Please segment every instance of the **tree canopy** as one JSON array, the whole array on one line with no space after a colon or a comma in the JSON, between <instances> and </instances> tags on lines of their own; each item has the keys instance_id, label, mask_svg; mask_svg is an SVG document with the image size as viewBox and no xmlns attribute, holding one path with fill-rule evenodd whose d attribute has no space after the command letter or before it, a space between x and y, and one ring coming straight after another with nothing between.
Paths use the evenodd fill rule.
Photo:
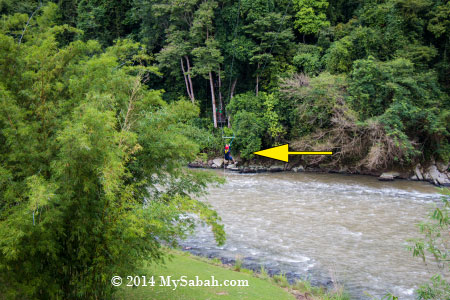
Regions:
<instances>
[{"instance_id":1,"label":"tree canopy","mask_svg":"<svg viewBox=\"0 0 450 300\"><path fill-rule=\"evenodd\" d=\"M1 143L0 194L0 294L9 299L110 298L113 286L108 282L113 275L135 272L145 259L160 260L163 255L162 243L173 245L193 228L195 214L210 225L219 243L224 242L224 233L217 214L204 203L191 198L202 193L207 184L218 180L199 172L188 172L183 166L194 158L199 149L195 140L187 137L182 130L198 113L198 108L185 100L169 104L162 100L160 91L148 88L147 83L151 75L159 74L142 46L129 40L119 40L104 50L97 41L76 41L65 43L63 39L65 33L80 33L78 29L56 23L57 5L46 5L39 16L30 21L30 25L20 44L17 36L28 16L20 14L5 18L0 32L1 47L0 52L0 111Z\"/></svg>"},{"instance_id":2,"label":"tree canopy","mask_svg":"<svg viewBox=\"0 0 450 300\"><path fill-rule=\"evenodd\" d=\"M111 276L138 269L143 259L160 260L164 253L162 245L173 245L193 228L195 213L211 227L219 243L225 241L220 219L210 207L195 198L204 192L207 184L220 181L213 176L187 170L183 167L201 155L222 153L224 131L236 135L233 149L241 160L251 159L255 150L287 143L295 150L333 151L334 155L303 158L311 166L345 167L351 172L370 172L394 168L408 168L435 160L449 162L450 155L450 1L446 0L318 0L94 0L0 0L0 294L12 299L109 298L114 291L106 282Z\"/></svg>"}]
</instances>

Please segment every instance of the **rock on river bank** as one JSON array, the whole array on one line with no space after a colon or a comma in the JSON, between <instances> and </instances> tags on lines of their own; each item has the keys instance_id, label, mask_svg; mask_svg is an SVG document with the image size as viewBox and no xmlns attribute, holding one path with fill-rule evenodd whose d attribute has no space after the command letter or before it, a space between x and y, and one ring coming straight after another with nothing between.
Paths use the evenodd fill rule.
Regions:
<instances>
[{"instance_id":1,"label":"rock on river bank","mask_svg":"<svg viewBox=\"0 0 450 300\"><path fill-rule=\"evenodd\" d=\"M235 172L244 173L250 173L279 172L283 171L302 172L338 173L343 174L353 174L377 176L380 181L392 181L396 179L405 179L415 181L425 181L438 186L443 186L450 187L450 163L436 162L432 161L429 165L425 166L418 164L412 169L408 170L391 170L369 171L346 167L341 167L338 169L326 167L306 166L300 164L280 163L269 162L266 160L262 161L256 160L244 163L243 165L238 164L225 163L223 158L218 157L206 162L198 160L187 164L191 168L199 168L224 169Z\"/></svg>"}]
</instances>

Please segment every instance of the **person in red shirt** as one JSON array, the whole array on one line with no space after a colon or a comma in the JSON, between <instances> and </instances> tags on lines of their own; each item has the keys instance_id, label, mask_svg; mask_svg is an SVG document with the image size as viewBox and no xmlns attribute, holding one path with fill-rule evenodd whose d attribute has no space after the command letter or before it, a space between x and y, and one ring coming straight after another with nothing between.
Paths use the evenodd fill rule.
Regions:
<instances>
[{"instance_id":1,"label":"person in red shirt","mask_svg":"<svg viewBox=\"0 0 450 300\"><path fill-rule=\"evenodd\" d=\"M230 161L230 159L233 163L234 164L236 163L234 159L231 155L231 153L230 148L231 144L227 144L225 145L224 154L225 160Z\"/></svg>"}]
</instances>

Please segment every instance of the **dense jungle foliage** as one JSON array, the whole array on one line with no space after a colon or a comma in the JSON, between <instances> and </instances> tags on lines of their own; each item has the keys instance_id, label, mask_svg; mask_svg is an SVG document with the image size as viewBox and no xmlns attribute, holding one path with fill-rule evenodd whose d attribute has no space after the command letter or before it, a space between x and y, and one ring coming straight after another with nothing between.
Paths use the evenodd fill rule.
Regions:
<instances>
[{"instance_id":1,"label":"dense jungle foliage","mask_svg":"<svg viewBox=\"0 0 450 300\"><path fill-rule=\"evenodd\" d=\"M396 165L408 167L415 163L434 159L448 161L450 157L449 131L450 117L449 113L450 69L449 55L450 31L450 1L414 0L317 1L307 0L224 1L196 0L98 0L92 1L58 0L59 13L55 20L56 24L77 28L59 34L60 46L77 41L97 40L104 49L125 38L138 42L161 73L152 73L146 84L150 89L164 90L163 98L170 102L184 97L199 107L202 114L191 124L199 128L208 128L215 136L202 135L202 150L206 152L220 151L224 144L220 137L224 127L230 127L236 138L234 150L244 159L252 157L252 151L288 142L298 150L333 150L336 156L310 158L309 164L345 165L357 169L382 169ZM34 12L40 15L39 7L51 1L21 1L1 0L0 12L25 19ZM14 36L17 40L22 33L19 29Z\"/></svg>"},{"instance_id":2,"label":"dense jungle foliage","mask_svg":"<svg viewBox=\"0 0 450 300\"><path fill-rule=\"evenodd\" d=\"M244 159L251 159L253 151L288 142L294 150L334 151L335 155L310 157L308 163L371 170L399 166L408 167L418 162L450 159L450 1L428 0L263 0L54 0L0 0L0 294L8 299L109 298L114 291L108 283L112 275L134 273L143 258L161 259L161 243L173 244L193 227L192 212L211 225L219 243L225 239L219 217L207 206L193 199L210 183L219 180L203 174L186 171L183 167L200 153L217 153L223 146L222 134L235 135L232 150Z\"/></svg>"},{"instance_id":3,"label":"dense jungle foliage","mask_svg":"<svg viewBox=\"0 0 450 300\"><path fill-rule=\"evenodd\" d=\"M188 101L178 101L168 105L161 97L161 92L150 88L146 84L151 74L157 74L142 46L129 40L121 40L104 49L96 40L65 42L65 37L82 32L66 24L58 25L60 14L56 4L48 4L35 17L23 36L23 28L29 16L21 14L3 18L0 31L0 160L0 299L110 299L113 287L110 282L113 275L135 274L145 260L160 260L165 252L161 245L174 245L193 228L196 214L206 223L210 225L219 243L224 242L224 231L217 214L204 203L192 198L202 193L207 184L218 180L210 175L186 170L185 165L196 157L199 147L196 141L184 134L186 128L199 114L198 108Z\"/></svg>"}]
</instances>

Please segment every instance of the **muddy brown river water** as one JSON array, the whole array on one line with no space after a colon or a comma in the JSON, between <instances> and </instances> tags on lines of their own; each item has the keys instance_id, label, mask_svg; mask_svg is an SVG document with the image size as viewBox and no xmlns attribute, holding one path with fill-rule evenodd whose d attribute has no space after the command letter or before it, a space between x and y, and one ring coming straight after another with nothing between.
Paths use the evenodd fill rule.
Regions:
<instances>
[{"instance_id":1,"label":"muddy brown river water","mask_svg":"<svg viewBox=\"0 0 450 300\"><path fill-rule=\"evenodd\" d=\"M368 299L367 293L373 296L381 296L390 291L401 299L415 299L414 290L419 284L429 280L435 270L433 266L426 266L406 250L407 239L419 236L416 224L425 219L432 206L440 203L440 196L436 188L427 183L406 181L380 182L375 177L337 174L296 173L285 172L281 173L242 174L217 172L227 178L227 183L219 187L210 188L210 194L203 199L212 205L222 218L227 235L227 243L221 247L215 246L210 229L200 226L194 235L182 243L194 253L227 259L233 259L240 255L249 267L257 268L261 265L273 272L285 272L289 278L308 278L314 283L332 286L332 281L337 281L346 288L354 299Z\"/></svg>"}]
</instances>

